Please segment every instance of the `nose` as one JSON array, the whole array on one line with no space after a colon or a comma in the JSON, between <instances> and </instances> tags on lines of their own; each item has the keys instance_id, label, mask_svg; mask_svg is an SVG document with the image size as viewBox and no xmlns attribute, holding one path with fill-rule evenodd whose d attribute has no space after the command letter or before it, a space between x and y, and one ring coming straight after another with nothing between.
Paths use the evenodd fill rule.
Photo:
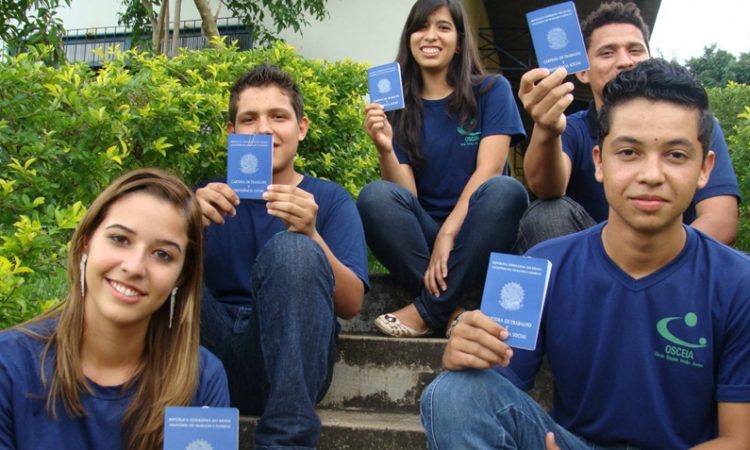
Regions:
<instances>
[{"instance_id":1,"label":"nose","mask_svg":"<svg viewBox=\"0 0 750 450\"><path fill-rule=\"evenodd\" d=\"M146 267L145 262L146 255L144 251L134 249L123 255L120 265L121 270L131 276L144 276Z\"/></svg>"},{"instance_id":2,"label":"nose","mask_svg":"<svg viewBox=\"0 0 750 450\"><path fill-rule=\"evenodd\" d=\"M256 133L259 134L272 134L272 130L270 125L270 121L268 117L263 116L258 118L257 124L257 128Z\"/></svg>"},{"instance_id":3,"label":"nose","mask_svg":"<svg viewBox=\"0 0 750 450\"><path fill-rule=\"evenodd\" d=\"M664 182L664 173L662 167L661 160L658 155L650 155L647 159L646 157L638 173L638 181L651 186L658 185Z\"/></svg>"},{"instance_id":4,"label":"nose","mask_svg":"<svg viewBox=\"0 0 750 450\"><path fill-rule=\"evenodd\" d=\"M434 26L430 25L426 27L425 32L424 38L427 40L435 40L436 38L436 29Z\"/></svg>"},{"instance_id":5,"label":"nose","mask_svg":"<svg viewBox=\"0 0 750 450\"><path fill-rule=\"evenodd\" d=\"M633 67L635 63L632 56L627 48L621 48L616 53L617 57L616 64L619 69L628 69Z\"/></svg>"}]
</instances>

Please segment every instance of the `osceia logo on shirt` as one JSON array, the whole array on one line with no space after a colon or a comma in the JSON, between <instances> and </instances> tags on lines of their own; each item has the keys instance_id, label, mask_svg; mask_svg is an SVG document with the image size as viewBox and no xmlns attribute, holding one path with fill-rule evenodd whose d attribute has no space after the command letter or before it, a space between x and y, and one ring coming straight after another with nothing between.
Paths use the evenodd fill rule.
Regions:
<instances>
[{"instance_id":1,"label":"osceia logo on shirt","mask_svg":"<svg viewBox=\"0 0 750 450\"><path fill-rule=\"evenodd\" d=\"M695 331L699 331L703 328L695 328L698 324L698 316L692 312L688 312L682 317L666 317L659 320L656 324L656 329L658 333L663 339L667 341L664 346L655 351L655 357L674 363L700 368L704 366L699 357L703 352L699 350L708 347L707 337L703 336L691 339L685 337L690 334L695 335Z\"/></svg>"}]
</instances>

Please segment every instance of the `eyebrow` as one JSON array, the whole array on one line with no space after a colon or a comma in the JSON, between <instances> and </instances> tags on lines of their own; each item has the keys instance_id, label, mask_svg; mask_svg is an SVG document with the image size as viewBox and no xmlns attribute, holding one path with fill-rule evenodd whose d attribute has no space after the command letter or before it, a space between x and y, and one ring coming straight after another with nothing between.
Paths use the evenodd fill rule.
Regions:
<instances>
[{"instance_id":1,"label":"eyebrow","mask_svg":"<svg viewBox=\"0 0 750 450\"><path fill-rule=\"evenodd\" d=\"M612 144L640 144L643 142L635 137L629 136L618 136L612 139ZM689 139L685 138L677 138L666 141L663 145L672 146L678 145L688 147L692 149L695 147Z\"/></svg>"},{"instance_id":2,"label":"eyebrow","mask_svg":"<svg viewBox=\"0 0 750 450\"><path fill-rule=\"evenodd\" d=\"M104 228L108 230L111 229L119 229L124 231L130 234L137 235L135 231L123 225L119 224L114 224ZM174 247L178 252L182 253L182 249L180 245L173 241L166 239L157 239L157 242L170 246Z\"/></svg>"}]
</instances>

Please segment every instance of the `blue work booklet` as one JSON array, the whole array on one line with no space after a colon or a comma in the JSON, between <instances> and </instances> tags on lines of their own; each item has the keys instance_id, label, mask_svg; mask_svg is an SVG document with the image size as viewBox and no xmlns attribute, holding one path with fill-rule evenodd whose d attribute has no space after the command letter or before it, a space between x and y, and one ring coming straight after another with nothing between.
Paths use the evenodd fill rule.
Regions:
<instances>
[{"instance_id":1,"label":"blue work booklet","mask_svg":"<svg viewBox=\"0 0 750 450\"><path fill-rule=\"evenodd\" d=\"M269 134L229 134L227 148L227 183L237 194L241 199L260 199L267 186L272 183L273 137Z\"/></svg>"},{"instance_id":2,"label":"blue work booklet","mask_svg":"<svg viewBox=\"0 0 750 450\"><path fill-rule=\"evenodd\" d=\"M164 450L209 449L220 450L236 450L239 446L239 412L237 408L219 407L167 407L165 411L164 424Z\"/></svg>"},{"instance_id":3,"label":"blue work booklet","mask_svg":"<svg viewBox=\"0 0 750 450\"><path fill-rule=\"evenodd\" d=\"M551 268L551 264L548 260L493 252L490 257L480 310L486 315L508 329L510 336L505 342L512 347L530 350L535 350Z\"/></svg>"},{"instance_id":4,"label":"blue work booklet","mask_svg":"<svg viewBox=\"0 0 750 450\"><path fill-rule=\"evenodd\" d=\"M530 12L526 15L532 40L539 66L553 70L563 66L570 74L590 69L584 41L582 35L574 2L569 1Z\"/></svg>"},{"instance_id":5,"label":"blue work booklet","mask_svg":"<svg viewBox=\"0 0 750 450\"><path fill-rule=\"evenodd\" d=\"M370 102L382 104L385 111L389 111L404 108L404 99L400 67L399 62L394 62L386 64L372 67L367 70L368 78L370 98Z\"/></svg>"}]
</instances>

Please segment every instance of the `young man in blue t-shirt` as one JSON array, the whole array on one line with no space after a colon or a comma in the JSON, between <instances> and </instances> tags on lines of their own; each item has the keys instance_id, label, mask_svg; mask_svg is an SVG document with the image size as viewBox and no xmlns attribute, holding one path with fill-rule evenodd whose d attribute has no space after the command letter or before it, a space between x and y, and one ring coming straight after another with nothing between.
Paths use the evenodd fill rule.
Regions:
<instances>
[{"instance_id":1,"label":"young man in blue t-shirt","mask_svg":"<svg viewBox=\"0 0 750 450\"><path fill-rule=\"evenodd\" d=\"M602 183L609 206L608 220L584 231L538 244L527 255L551 260L552 270L536 351L514 350L504 343L509 332L477 310L462 315L445 348L443 364L449 371L438 376L426 390L422 400L422 415L430 448L617 449L750 448L750 259L681 221L696 191L706 185L716 156L708 148L713 123L704 89L683 67L660 60L650 60L620 74L605 87L598 123L600 142L593 152L596 180ZM553 408L549 415L520 389L530 389L545 354L555 383Z\"/></svg>"},{"instance_id":2,"label":"young man in blue t-shirt","mask_svg":"<svg viewBox=\"0 0 750 450\"><path fill-rule=\"evenodd\" d=\"M606 219L608 208L602 187L595 180L592 150L598 139L596 124L597 111L602 107L602 87L620 72L650 58L648 45L649 29L634 3L606 2L591 13L582 23L582 30L586 44L591 69L576 74L579 81L590 86L594 98L588 109L567 116L563 113L573 100L573 82L564 82L567 73L563 68L550 73L548 69L531 69L522 77L519 96L526 110L534 120L534 127L524 159L524 174L530 190L539 198L528 209L519 226L518 249L524 251L541 241L584 229ZM734 241L737 229L739 189L725 140L718 122L714 120L714 129L709 148L715 152L715 165L707 185L698 190L683 218L685 222L724 243L730 244Z\"/></svg>"},{"instance_id":3,"label":"young man in blue t-shirt","mask_svg":"<svg viewBox=\"0 0 750 450\"><path fill-rule=\"evenodd\" d=\"M361 222L352 198L341 186L296 172L294 162L298 146L308 131L301 92L289 75L272 65L264 64L254 68L236 81L230 95L228 133L271 134L273 138L273 182L260 200L241 200L223 179L206 184L197 190L206 228L204 286L201 316L201 342L221 359L227 371L232 405L237 406L242 414L262 415L256 427L255 448L316 447L321 423L315 413L315 405L324 395L330 383L338 328L336 317L350 318L359 312L368 283L366 247Z\"/></svg>"}]
</instances>

